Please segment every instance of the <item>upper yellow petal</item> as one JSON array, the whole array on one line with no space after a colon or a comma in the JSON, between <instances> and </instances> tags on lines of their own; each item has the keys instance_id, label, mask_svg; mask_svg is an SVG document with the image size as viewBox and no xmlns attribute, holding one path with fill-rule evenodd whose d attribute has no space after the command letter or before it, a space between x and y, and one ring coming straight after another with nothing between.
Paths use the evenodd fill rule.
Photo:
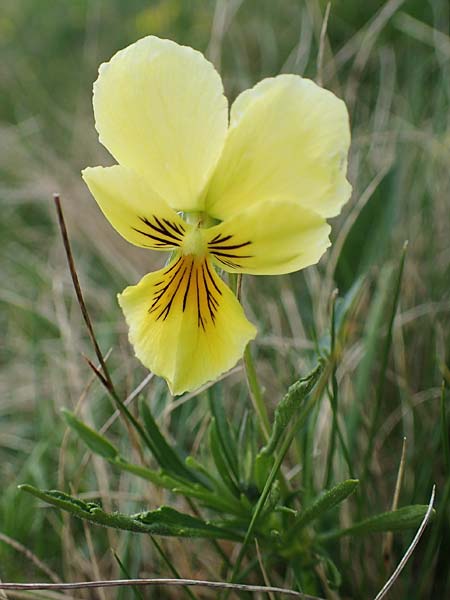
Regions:
<instances>
[{"instance_id":1,"label":"upper yellow petal","mask_svg":"<svg viewBox=\"0 0 450 600\"><path fill-rule=\"evenodd\" d=\"M246 345L256 334L256 329L246 318L242 308L235 296L217 275L207 258L188 255L176 256L166 268L147 275L136 285L128 287L118 297L129 327L129 337L137 356L146 367L165 378L173 395L198 388L204 383L215 378L232 367L242 355Z\"/></svg>"},{"instance_id":2,"label":"upper yellow petal","mask_svg":"<svg viewBox=\"0 0 450 600\"><path fill-rule=\"evenodd\" d=\"M321 216L293 201L268 201L256 205L207 230L208 236L208 250L222 268L227 271L244 273L269 275L289 273L317 263L330 243L328 237L331 228Z\"/></svg>"},{"instance_id":3,"label":"upper yellow petal","mask_svg":"<svg viewBox=\"0 0 450 600\"><path fill-rule=\"evenodd\" d=\"M116 53L109 62L101 65L98 78L94 86L94 111L100 139L120 164L134 169L176 210L203 210L202 192L221 153L227 129L227 104L220 77L211 64L199 52L171 41L149 36Z\"/></svg>"},{"instance_id":4,"label":"upper yellow petal","mask_svg":"<svg viewBox=\"0 0 450 600\"><path fill-rule=\"evenodd\" d=\"M130 242L138 246L159 250L171 250L181 246L186 233L190 230L190 226L172 209L163 200L144 180L129 169L118 165L106 168L98 167L85 169L82 174L85 181L105 216L119 233Z\"/></svg>"},{"instance_id":5,"label":"upper yellow petal","mask_svg":"<svg viewBox=\"0 0 450 600\"><path fill-rule=\"evenodd\" d=\"M295 201L326 218L336 215L350 196L351 186L346 180L347 156L350 140L349 120L345 104L332 93L309 80L296 75L281 75L275 78L262 80L253 88L242 93L236 100L231 109L230 128L222 155L208 189L207 200L207 210L210 215L223 220L247 207L272 199L281 198Z\"/></svg>"}]
</instances>

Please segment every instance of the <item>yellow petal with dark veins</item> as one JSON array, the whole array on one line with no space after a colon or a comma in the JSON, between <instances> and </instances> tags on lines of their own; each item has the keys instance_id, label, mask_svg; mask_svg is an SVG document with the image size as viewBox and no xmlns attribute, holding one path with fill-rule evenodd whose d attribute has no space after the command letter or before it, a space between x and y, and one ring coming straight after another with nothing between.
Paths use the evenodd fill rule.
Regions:
<instances>
[{"instance_id":1,"label":"yellow petal with dark veins","mask_svg":"<svg viewBox=\"0 0 450 600\"><path fill-rule=\"evenodd\" d=\"M256 329L246 318L240 303L214 270L208 258L189 255L178 255L166 268L144 276L137 285L126 288L118 298L129 327L129 338L140 361L153 372L165 378L172 393L177 394L195 389L233 367L242 355L247 344L256 334Z\"/></svg>"},{"instance_id":2,"label":"yellow petal with dark veins","mask_svg":"<svg viewBox=\"0 0 450 600\"><path fill-rule=\"evenodd\" d=\"M263 275L269 275L289 273L317 263L322 255L330 244L328 237L331 228L320 215L292 201L282 201L267 201L252 207L207 230L208 236L208 250L222 269L227 271Z\"/></svg>"},{"instance_id":3,"label":"yellow petal with dark veins","mask_svg":"<svg viewBox=\"0 0 450 600\"><path fill-rule=\"evenodd\" d=\"M83 178L102 211L113 227L128 241L138 246L158 250L168 250L175 249L181 246L187 232L191 229L175 211L150 187L146 181L131 170L119 165L105 168L103 167L87 168L82 172Z\"/></svg>"}]
</instances>

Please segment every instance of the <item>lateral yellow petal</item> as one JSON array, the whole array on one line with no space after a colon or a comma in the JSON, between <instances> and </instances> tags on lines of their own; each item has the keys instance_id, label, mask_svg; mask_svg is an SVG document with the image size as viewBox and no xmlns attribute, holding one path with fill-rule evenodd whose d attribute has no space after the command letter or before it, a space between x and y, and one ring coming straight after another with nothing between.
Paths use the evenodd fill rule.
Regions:
<instances>
[{"instance_id":1,"label":"lateral yellow petal","mask_svg":"<svg viewBox=\"0 0 450 600\"><path fill-rule=\"evenodd\" d=\"M349 120L345 104L332 93L297 75L281 75L275 78L262 80L253 88L242 93L232 106L230 128L222 155L209 187L207 198L207 211L211 216L224 220L243 209L268 200L281 198L295 201L327 218L336 215L350 196L351 187L346 179L347 157L350 140Z\"/></svg>"},{"instance_id":2,"label":"lateral yellow petal","mask_svg":"<svg viewBox=\"0 0 450 600\"><path fill-rule=\"evenodd\" d=\"M144 276L137 285L126 288L118 298L129 327L129 338L140 361L153 372L165 378L172 393L176 395L186 391L194 390L209 380L213 380L233 366L242 355L246 345L256 334L256 329L246 318L242 308L237 299L216 273L208 259L187 255L179 256L174 258L166 268Z\"/></svg>"},{"instance_id":3,"label":"lateral yellow petal","mask_svg":"<svg viewBox=\"0 0 450 600\"><path fill-rule=\"evenodd\" d=\"M212 65L199 52L171 41L149 36L116 53L109 62L101 65L98 78L94 85L93 105L100 141L122 165L132 168L147 180L153 189L166 199L169 205L176 210L196 211L203 209L202 192L221 153L227 129L228 107L220 77Z\"/></svg>"},{"instance_id":4,"label":"lateral yellow petal","mask_svg":"<svg viewBox=\"0 0 450 600\"><path fill-rule=\"evenodd\" d=\"M220 267L227 271L253 274L268 275L289 273L317 263L330 243L328 237L331 228L321 216L295 202L281 201L269 201L256 205L207 230L208 234L208 250Z\"/></svg>"},{"instance_id":5,"label":"lateral yellow petal","mask_svg":"<svg viewBox=\"0 0 450 600\"><path fill-rule=\"evenodd\" d=\"M170 208L160 196L148 186L144 180L129 169L118 165L106 168L98 167L85 169L82 173L83 178L102 211L113 227L126 239L137 246L159 250L171 250L181 246L185 235L190 227L174 210Z\"/></svg>"}]
</instances>

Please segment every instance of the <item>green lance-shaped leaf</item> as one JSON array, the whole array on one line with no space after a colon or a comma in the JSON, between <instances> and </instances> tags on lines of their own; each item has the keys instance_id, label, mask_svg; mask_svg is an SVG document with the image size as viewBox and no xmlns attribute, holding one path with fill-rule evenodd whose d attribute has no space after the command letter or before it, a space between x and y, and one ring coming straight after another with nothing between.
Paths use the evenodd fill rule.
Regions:
<instances>
[{"instance_id":1,"label":"green lance-shaped leaf","mask_svg":"<svg viewBox=\"0 0 450 600\"><path fill-rule=\"evenodd\" d=\"M158 472L139 465L132 464L120 456L118 449L104 437L77 418L74 414L67 410L63 409L63 414L67 424L80 438L88 447L92 452L103 457L112 464L122 470L130 472L163 488L170 489L185 482L185 479L178 480L170 477L163 472Z\"/></svg>"},{"instance_id":2,"label":"green lance-shaped leaf","mask_svg":"<svg viewBox=\"0 0 450 600\"><path fill-rule=\"evenodd\" d=\"M180 512L168 506L163 506L155 510L143 512L132 516L145 526L150 528L148 533L155 533L159 535L189 537L220 538L234 540L240 540L241 536L231 531L222 529L222 528L192 516Z\"/></svg>"},{"instance_id":3,"label":"green lance-shaped leaf","mask_svg":"<svg viewBox=\"0 0 450 600\"><path fill-rule=\"evenodd\" d=\"M349 535L363 535L371 533L391 531L401 531L413 528L417 528L423 520L428 509L428 505L410 505L394 511L382 513L368 518L345 529L332 531L326 534L319 536L319 541L324 541L338 538ZM433 510L432 517L435 511Z\"/></svg>"},{"instance_id":4,"label":"green lance-shaped leaf","mask_svg":"<svg viewBox=\"0 0 450 600\"><path fill-rule=\"evenodd\" d=\"M161 432L146 402L140 401L140 410L146 431L152 443L152 452L159 465L167 472L178 476L190 481L199 481L194 472L185 465L181 457L167 441Z\"/></svg>"},{"instance_id":5,"label":"green lance-shaped leaf","mask_svg":"<svg viewBox=\"0 0 450 600\"><path fill-rule=\"evenodd\" d=\"M304 401L313 388L318 379L322 369L322 365L318 364L315 369L306 376L300 379L289 388L288 391L276 408L275 413L274 421L270 437L266 446L262 448L260 455L272 455L289 424L298 412Z\"/></svg>"},{"instance_id":6,"label":"green lance-shaped leaf","mask_svg":"<svg viewBox=\"0 0 450 600\"><path fill-rule=\"evenodd\" d=\"M242 508L237 500L224 488L212 491L205 487L201 484L188 482L175 476L169 476L164 471L156 472L140 465L136 465L128 462L120 457L109 462L123 471L129 472L139 477L147 480L160 487L184 496L198 499L203 505L213 509L221 513L227 512L236 513L242 513ZM192 467L192 458L190 464Z\"/></svg>"},{"instance_id":7,"label":"green lance-shaped leaf","mask_svg":"<svg viewBox=\"0 0 450 600\"><path fill-rule=\"evenodd\" d=\"M119 455L118 449L104 437L81 421L71 412L63 408L62 413L67 424L82 440L92 452L101 456L109 460L115 460Z\"/></svg>"},{"instance_id":8,"label":"green lance-shaped leaf","mask_svg":"<svg viewBox=\"0 0 450 600\"><path fill-rule=\"evenodd\" d=\"M320 517L321 515L335 507L343 501L353 493L359 485L359 481L354 479L350 479L340 483L322 494L313 501L311 505L305 508L299 515L291 527L290 536L295 535L301 529Z\"/></svg>"},{"instance_id":9,"label":"green lance-shaped leaf","mask_svg":"<svg viewBox=\"0 0 450 600\"><path fill-rule=\"evenodd\" d=\"M100 506L92 502L86 502L57 490L40 490L32 486L25 484L18 487L23 490L52 505L64 510L82 519L111 528L164 536L212 538L233 540L237 541L242 538L233 531L214 525L192 516L179 512L172 508L163 506L155 510L129 515L118 512L110 513L105 512Z\"/></svg>"}]
</instances>

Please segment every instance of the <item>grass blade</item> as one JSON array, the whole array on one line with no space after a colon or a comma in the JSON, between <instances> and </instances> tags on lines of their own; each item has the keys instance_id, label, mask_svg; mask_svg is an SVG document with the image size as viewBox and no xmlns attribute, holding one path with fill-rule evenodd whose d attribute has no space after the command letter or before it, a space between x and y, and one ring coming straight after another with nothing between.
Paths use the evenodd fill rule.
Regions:
<instances>
[{"instance_id":1,"label":"grass blade","mask_svg":"<svg viewBox=\"0 0 450 600\"><path fill-rule=\"evenodd\" d=\"M407 246L407 242L405 242L396 276L393 299L390 312L387 331L382 352L382 361L376 394L375 402L375 406L371 420L371 425L368 437L368 445L364 460L363 474L362 479L366 479L369 468L374 446L376 433L379 425L379 421L386 380L386 375L392 339L392 330L399 300L401 285L406 257Z\"/></svg>"}]
</instances>

